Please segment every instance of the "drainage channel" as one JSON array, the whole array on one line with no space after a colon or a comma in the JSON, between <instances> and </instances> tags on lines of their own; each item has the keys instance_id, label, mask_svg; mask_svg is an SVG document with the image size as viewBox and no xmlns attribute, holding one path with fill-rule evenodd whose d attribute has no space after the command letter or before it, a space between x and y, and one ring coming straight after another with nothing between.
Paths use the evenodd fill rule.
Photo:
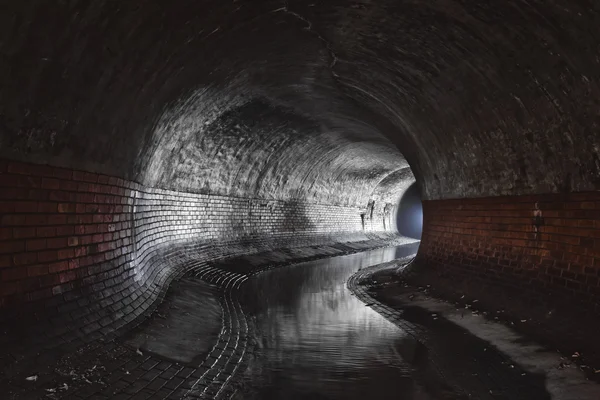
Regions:
<instances>
[{"instance_id":1,"label":"drainage channel","mask_svg":"<svg viewBox=\"0 0 600 400\"><path fill-rule=\"evenodd\" d=\"M420 400L450 398L457 399L457 392L445 382L434 366L430 364L426 348L409 333L390 321L352 294L346 285L347 280L358 271L370 266L415 255L418 243L298 264L263 272L251 277L240 289L240 301L252 326L252 342L256 344L248 367L239 381L237 398L252 399L362 399L366 398L389 399L402 398Z\"/></svg>"}]
</instances>

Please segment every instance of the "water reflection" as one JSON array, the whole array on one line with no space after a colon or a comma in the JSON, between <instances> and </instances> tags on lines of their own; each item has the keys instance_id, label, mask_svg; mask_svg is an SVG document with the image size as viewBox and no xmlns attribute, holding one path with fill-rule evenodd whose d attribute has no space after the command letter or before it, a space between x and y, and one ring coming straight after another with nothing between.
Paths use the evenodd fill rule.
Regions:
<instances>
[{"instance_id":1,"label":"water reflection","mask_svg":"<svg viewBox=\"0 0 600 400\"><path fill-rule=\"evenodd\" d=\"M385 398L430 399L413 378L413 363L419 360L419 351L413 339L353 296L346 287L346 280L360 268L392 260L415 252L417 245L407 247L390 248L311 262L269 271L250 279L243 294L249 313L255 317L259 347L256 359L246 373L246 398L274 398L289 399L300 398L331 399Z\"/></svg>"}]
</instances>

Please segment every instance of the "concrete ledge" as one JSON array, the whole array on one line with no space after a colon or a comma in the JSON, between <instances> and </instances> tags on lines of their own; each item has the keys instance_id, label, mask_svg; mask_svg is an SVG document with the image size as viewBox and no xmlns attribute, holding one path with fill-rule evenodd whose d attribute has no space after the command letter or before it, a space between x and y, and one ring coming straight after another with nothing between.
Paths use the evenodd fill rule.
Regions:
<instances>
[{"instance_id":1,"label":"concrete ledge","mask_svg":"<svg viewBox=\"0 0 600 400\"><path fill-rule=\"evenodd\" d=\"M560 355L554 349L532 341L535 337L522 334L521 327L530 325L536 321L525 320L513 322L506 313L487 309L478 299L462 296L463 303L445 300L437 290L439 282L410 279L416 266L413 262L409 268L399 262L391 262L360 271L349 280L348 286L358 298L428 347L433 362L440 367L441 373L450 378L456 387L487 389L496 394L510 394L509 398L535 398L570 399L596 398L600 393L600 386L586 380L594 373L594 369L574 363L585 355L576 352ZM487 382L470 381L456 371L469 371L469 368L456 368L460 361L448 361L443 355L443 346L436 346L435 337L444 338L446 347L455 345L452 332L457 329L474 336L486 348L477 355L477 343L464 351L455 350L455 354L474 360L480 375L493 378ZM570 354L577 354L577 358L571 358ZM443 331L442 335L436 334L438 330ZM544 396L540 389L549 393ZM529 377L525 382L520 377Z\"/></svg>"}]
</instances>

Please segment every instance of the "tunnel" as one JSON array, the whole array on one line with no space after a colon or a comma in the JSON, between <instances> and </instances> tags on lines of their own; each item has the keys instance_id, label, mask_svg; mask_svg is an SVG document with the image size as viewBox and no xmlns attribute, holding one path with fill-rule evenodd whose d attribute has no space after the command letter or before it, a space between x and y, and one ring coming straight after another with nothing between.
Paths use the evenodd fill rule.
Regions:
<instances>
[{"instance_id":1,"label":"tunnel","mask_svg":"<svg viewBox=\"0 0 600 400\"><path fill-rule=\"evenodd\" d=\"M416 239L421 239L422 235L423 215L422 202L420 198L419 190L417 184L413 183L403 194L397 207L396 216L396 226L399 233L404 236Z\"/></svg>"},{"instance_id":2,"label":"tunnel","mask_svg":"<svg viewBox=\"0 0 600 400\"><path fill-rule=\"evenodd\" d=\"M148 322L180 279L194 275L218 286L236 288L256 272L230 260L255 260L268 254L287 254L286 263L414 243L408 277L417 288L435 288L439 297L458 302L470 297L493 313L503 309L517 323L539 316L540 324L522 330L545 340L551 320L554 333L544 342L571 354L584 352L590 365L600 357L600 349L590 337L600 319L600 4L589 0L423 1L301 0L126 2L63 0L40 2L28 0L2 4L0 28L0 364L9 372L3 386L18 398L37 398L28 389L59 398L62 392L46 384L33 365L52 365L43 355L73 354L84 345L87 354ZM580 348L568 336L581 331Z\"/></svg>"}]
</instances>

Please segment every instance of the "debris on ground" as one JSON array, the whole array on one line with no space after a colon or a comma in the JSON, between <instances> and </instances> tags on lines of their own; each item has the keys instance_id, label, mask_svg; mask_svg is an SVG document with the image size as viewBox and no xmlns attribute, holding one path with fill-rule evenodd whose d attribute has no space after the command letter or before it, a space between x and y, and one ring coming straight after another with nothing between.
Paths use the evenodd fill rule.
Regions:
<instances>
[{"instance_id":1,"label":"debris on ground","mask_svg":"<svg viewBox=\"0 0 600 400\"><path fill-rule=\"evenodd\" d=\"M561 370L570 366L572 364L570 363L562 362L558 365L557 369L560 369Z\"/></svg>"},{"instance_id":2,"label":"debris on ground","mask_svg":"<svg viewBox=\"0 0 600 400\"><path fill-rule=\"evenodd\" d=\"M62 385L56 388L49 388L45 389L46 392L51 393L56 393L59 391L67 391L69 390L69 386L65 383L62 384Z\"/></svg>"},{"instance_id":3,"label":"debris on ground","mask_svg":"<svg viewBox=\"0 0 600 400\"><path fill-rule=\"evenodd\" d=\"M33 375L28 377L25 379L28 381L34 382L37 381L38 377L37 375Z\"/></svg>"}]
</instances>

